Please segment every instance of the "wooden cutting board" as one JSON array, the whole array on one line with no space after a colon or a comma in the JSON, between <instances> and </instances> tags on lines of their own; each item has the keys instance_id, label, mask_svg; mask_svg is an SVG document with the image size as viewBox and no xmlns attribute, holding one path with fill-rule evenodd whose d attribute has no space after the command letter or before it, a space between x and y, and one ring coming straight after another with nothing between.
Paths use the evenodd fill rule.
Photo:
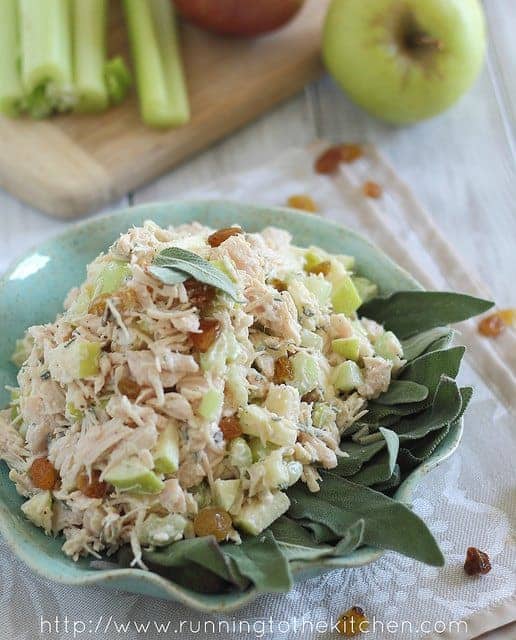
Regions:
<instances>
[{"instance_id":1,"label":"wooden cutting board","mask_svg":"<svg viewBox=\"0 0 516 640\"><path fill-rule=\"evenodd\" d=\"M320 52L321 29L329 0L308 0L301 13L285 28L271 35L253 40L226 39L209 34L186 24L182 26L183 53L192 111L191 122L183 128L160 131L145 127L140 120L135 92L120 106L99 115L62 115L46 121L14 120L0 117L0 185L22 200L54 216L73 217L98 209L160 175L188 156L204 148L298 91L321 73ZM124 22L118 1L112 3L109 38L111 53L120 53L129 60Z\"/></svg>"}]
</instances>

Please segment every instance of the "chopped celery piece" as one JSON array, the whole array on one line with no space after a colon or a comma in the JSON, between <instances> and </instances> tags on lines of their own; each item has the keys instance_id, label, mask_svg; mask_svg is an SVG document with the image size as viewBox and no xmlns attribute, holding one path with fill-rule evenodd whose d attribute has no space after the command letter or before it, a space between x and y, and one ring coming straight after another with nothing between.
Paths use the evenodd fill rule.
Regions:
<instances>
[{"instance_id":1,"label":"chopped celery piece","mask_svg":"<svg viewBox=\"0 0 516 640\"><path fill-rule=\"evenodd\" d=\"M367 302L373 298L377 297L378 293L378 286L365 277L352 276L352 280L363 303Z\"/></svg>"},{"instance_id":2,"label":"chopped celery piece","mask_svg":"<svg viewBox=\"0 0 516 640\"><path fill-rule=\"evenodd\" d=\"M288 420L282 418L278 419L277 418L272 420L270 424L271 430L268 438L269 442L279 446L293 446L296 442L298 433L293 423Z\"/></svg>"},{"instance_id":3,"label":"chopped celery piece","mask_svg":"<svg viewBox=\"0 0 516 640\"><path fill-rule=\"evenodd\" d=\"M335 313L343 313L347 315L353 314L361 305L362 301L352 280L348 275L346 275L333 284L333 288L332 301Z\"/></svg>"},{"instance_id":4,"label":"chopped celery piece","mask_svg":"<svg viewBox=\"0 0 516 640\"><path fill-rule=\"evenodd\" d=\"M200 404L198 413L208 421L213 421L217 419L222 408L223 400L223 393L213 388L207 391Z\"/></svg>"},{"instance_id":5,"label":"chopped celery piece","mask_svg":"<svg viewBox=\"0 0 516 640\"><path fill-rule=\"evenodd\" d=\"M241 480L237 479L227 479L229 480L216 479L213 486L214 499L218 506L227 511L229 511L233 505L239 493L241 485Z\"/></svg>"},{"instance_id":6,"label":"chopped celery piece","mask_svg":"<svg viewBox=\"0 0 516 640\"><path fill-rule=\"evenodd\" d=\"M270 451L266 444L265 444L258 438L254 437L250 439L249 446L251 450L252 454L252 458L253 462L257 462L263 459L267 456Z\"/></svg>"},{"instance_id":7,"label":"chopped celery piece","mask_svg":"<svg viewBox=\"0 0 516 640\"><path fill-rule=\"evenodd\" d=\"M26 98L24 107L35 118L46 117L56 111L64 111L74 106L76 98L73 83L71 28L71 6L68 0L19 0L19 8L21 43L21 76Z\"/></svg>"},{"instance_id":8,"label":"chopped celery piece","mask_svg":"<svg viewBox=\"0 0 516 640\"><path fill-rule=\"evenodd\" d=\"M66 405L66 412L69 417L73 419L71 420L77 421L82 420L84 417L84 412L77 408L73 402L68 402Z\"/></svg>"},{"instance_id":9,"label":"chopped celery piece","mask_svg":"<svg viewBox=\"0 0 516 640\"><path fill-rule=\"evenodd\" d=\"M138 530L138 538L141 544L156 546L158 547L167 545L182 538L184 530L187 524L187 520L179 514L171 514L161 517L156 514L151 513L146 518Z\"/></svg>"},{"instance_id":10,"label":"chopped celery piece","mask_svg":"<svg viewBox=\"0 0 516 640\"><path fill-rule=\"evenodd\" d=\"M160 432L153 454L155 469L158 473L172 474L178 470L179 464L179 431L175 424L170 423Z\"/></svg>"},{"instance_id":11,"label":"chopped celery piece","mask_svg":"<svg viewBox=\"0 0 516 640\"><path fill-rule=\"evenodd\" d=\"M313 390L321 384L321 373L319 364L316 358L309 353L300 351L290 358L290 362L293 368L294 376L291 384L297 388L301 396Z\"/></svg>"},{"instance_id":12,"label":"chopped celery piece","mask_svg":"<svg viewBox=\"0 0 516 640\"><path fill-rule=\"evenodd\" d=\"M245 368L240 365L235 364L228 366L226 377L226 384L225 389L235 406L239 408L246 406L248 402L249 386L245 373Z\"/></svg>"},{"instance_id":13,"label":"chopped celery piece","mask_svg":"<svg viewBox=\"0 0 516 640\"><path fill-rule=\"evenodd\" d=\"M305 286L315 297L321 307L326 307L330 302L332 291L332 287L331 283L323 278L316 275L308 275L304 282Z\"/></svg>"},{"instance_id":14,"label":"chopped celery piece","mask_svg":"<svg viewBox=\"0 0 516 640\"><path fill-rule=\"evenodd\" d=\"M124 0L125 12L138 86L140 106L143 120L148 126L163 127L183 125L190 119L190 113L178 39L175 13L170 0Z\"/></svg>"},{"instance_id":15,"label":"chopped celery piece","mask_svg":"<svg viewBox=\"0 0 516 640\"><path fill-rule=\"evenodd\" d=\"M357 388L363 381L361 370L355 362L349 360L343 363L342 363L335 368L333 372L333 382L334 386L338 391L349 392Z\"/></svg>"},{"instance_id":16,"label":"chopped celery piece","mask_svg":"<svg viewBox=\"0 0 516 640\"><path fill-rule=\"evenodd\" d=\"M79 378L86 378L95 375L99 372L99 358L101 350L101 343L83 342L79 342L77 346L77 352L79 360Z\"/></svg>"},{"instance_id":17,"label":"chopped celery piece","mask_svg":"<svg viewBox=\"0 0 516 640\"><path fill-rule=\"evenodd\" d=\"M312 411L312 422L315 427L324 429L333 423L335 423L336 417L336 412L329 403L319 402L315 403Z\"/></svg>"},{"instance_id":18,"label":"chopped celery piece","mask_svg":"<svg viewBox=\"0 0 516 640\"><path fill-rule=\"evenodd\" d=\"M37 526L43 529L47 535L50 535L52 528L52 496L51 491L44 491L33 496L21 505L21 510L30 521Z\"/></svg>"},{"instance_id":19,"label":"chopped celery piece","mask_svg":"<svg viewBox=\"0 0 516 640\"><path fill-rule=\"evenodd\" d=\"M359 338L355 337L348 338L342 338L336 339L332 341L332 349L334 352L348 360L358 361L359 355L360 342Z\"/></svg>"},{"instance_id":20,"label":"chopped celery piece","mask_svg":"<svg viewBox=\"0 0 516 640\"><path fill-rule=\"evenodd\" d=\"M19 407L20 399L20 389L12 389L10 393L11 421L17 420L20 415L20 405Z\"/></svg>"},{"instance_id":21,"label":"chopped celery piece","mask_svg":"<svg viewBox=\"0 0 516 640\"><path fill-rule=\"evenodd\" d=\"M301 346L307 348L314 349L318 351L322 351L323 347L324 341L322 337L316 333L303 328L301 330Z\"/></svg>"},{"instance_id":22,"label":"chopped celery piece","mask_svg":"<svg viewBox=\"0 0 516 640\"><path fill-rule=\"evenodd\" d=\"M210 505L212 501L212 497L210 489L207 483L203 481L195 487L190 490L200 510L201 509Z\"/></svg>"},{"instance_id":23,"label":"chopped celery piece","mask_svg":"<svg viewBox=\"0 0 516 640\"><path fill-rule=\"evenodd\" d=\"M401 343L393 332L387 331L376 338L374 345L374 347L376 354L388 360L394 360L403 357L403 349Z\"/></svg>"},{"instance_id":24,"label":"chopped celery piece","mask_svg":"<svg viewBox=\"0 0 516 640\"><path fill-rule=\"evenodd\" d=\"M305 269L308 271L317 265L329 259L329 255L323 250L317 247L310 247L306 250L305 257Z\"/></svg>"},{"instance_id":25,"label":"chopped celery piece","mask_svg":"<svg viewBox=\"0 0 516 640\"><path fill-rule=\"evenodd\" d=\"M100 270L96 280L95 295L108 294L113 293L119 289L131 274L131 268L129 264L125 262L117 261L113 260L106 263L104 267Z\"/></svg>"},{"instance_id":26,"label":"chopped celery piece","mask_svg":"<svg viewBox=\"0 0 516 640\"><path fill-rule=\"evenodd\" d=\"M87 112L101 111L107 108L110 103L104 76L104 67L106 59L106 36L107 0L72 0L72 10L73 54L75 89L77 96L76 110Z\"/></svg>"},{"instance_id":27,"label":"chopped celery piece","mask_svg":"<svg viewBox=\"0 0 516 640\"><path fill-rule=\"evenodd\" d=\"M139 494L153 494L160 493L164 487L164 483L153 471L148 469L136 456L123 461L108 471L104 476L104 480L121 491L128 491Z\"/></svg>"},{"instance_id":28,"label":"chopped celery piece","mask_svg":"<svg viewBox=\"0 0 516 640\"><path fill-rule=\"evenodd\" d=\"M239 437L231 440L228 449L229 460L231 465L240 468L248 468L252 463L252 455L251 450L244 438Z\"/></svg>"},{"instance_id":29,"label":"chopped celery piece","mask_svg":"<svg viewBox=\"0 0 516 640\"><path fill-rule=\"evenodd\" d=\"M273 522L289 509L290 503L288 496L279 491L272 494L270 500L262 500L258 499L252 500L245 504L234 521L235 526L251 535L258 535Z\"/></svg>"},{"instance_id":30,"label":"chopped celery piece","mask_svg":"<svg viewBox=\"0 0 516 640\"><path fill-rule=\"evenodd\" d=\"M124 60L121 56L117 56L105 63L104 68L104 78L110 103L116 105L122 102L126 96L132 84L132 78Z\"/></svg>"},{"instance_id":31,"label":"chopped celery piece","mask_svg":"<svg viewBox=\"0 0 516 640\"><path fill-rule=\"evenodd\" d=\"M22 109L23 99L23 89L20 76L18 59L20 46L18 38L17 0L0 0L0 113L13 117L19 115Z\"/></svg>"}]
</instances>

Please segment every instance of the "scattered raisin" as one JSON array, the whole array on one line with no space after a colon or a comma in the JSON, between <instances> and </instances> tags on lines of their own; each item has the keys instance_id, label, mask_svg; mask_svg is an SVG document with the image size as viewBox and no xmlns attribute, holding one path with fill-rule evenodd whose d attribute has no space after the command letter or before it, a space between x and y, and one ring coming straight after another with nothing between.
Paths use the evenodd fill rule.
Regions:
<instances>
[{"instance_id":1,"label":"scattered raisin","mask_svg":"<svg viewBox=\"0 0 516 640\"><path fill-rule=\"evenodd\" d=\"M337 623L337 627L338 633L347 637L353 637L363 632L367 631L369 624L364 612L360 607L354 606L340 616Z\"/></svg>"},{"instance_id":2,"label":"scattered raisin","mask_svg":"<svg viewBox=\"0 0 516 640\"><path fill-rule=\"evenodd\" d=\"M126 312L137 307L138 303L138 299L135 289L124 287L116 293L116 306L119 311Z\"/></svg>"},{"instance_id":3,"label":"scattered raisin","mask_svg":"<svg viewBox=\"0 0 516 640\"><path fill-rule=\"evenodd\" d=\"M472 576L482 574L486 574L491 570L491 566L489 558L487 554L474 547L469 547L467 550L466 559L464 565L464 569L467 574Z\"/></svg>"},{"instance_id":4,"label":"scattered raisin","mask_svg":"<svg viewBox=\"0 0 516 640\"><path fill-rule=\"evenodd\" d=\"M77 478L77 488L86 496L90 498L102 498L107 494L108 485L104 482L100 481L100 471L96 470L92 470L91 480L86 473L81 473Z\"/></svg>"},{"instance_id":5,"label":"scattered raisin","mask_svg":"<svg viewBox=\"0 0 516 640\"><path fill-rule=\"evenodd\" d=\"M382 195L382 190L381 186L376 183L372 181L366 181L363 186L363 194L367 197L375 199L379 199Z\"/></svg>"},{"instance_id":6,"label":"scattered raisin","mask_svg":"<svg viewBox=\"0 0 516 640\"><path fill-rule=\"evenodd\" d=\"M226 539L232 528L232 519L228 512L222 509L215 507L207 507L199 511L194 520L194 531L196 536L201 537L212 535L220 542Z\"/></svg>"},{"instance_id":7,"label":"scattered raisin","mask_svg":"<svg viewBox=\"0 0 516 640\"><path fill-rule=\"evenodd\" d=\"M270 285L274 287L277 291L281 292L286 291L288 290L288 286L286 282L280 279L276 278L272 278L269 282Z\"/></svg>"},{"instance_id":8,"label":"scattered raisin","mask_svg":"<svg viewBox=\"0 0 516 640\"><path fill-rule=\"evenodd\" d=\"M58 475L57 471L51 462L46 458L36 458L33 462L29 470L29 475L35 487L44 490L51 490L55 488L58 480Z\"/></svg>"},{"instance_id":9,"label":"scattered raisin","mask_svg":"<svg viewBox=\"0 0 516 640\"><path fill-rule=\"evenodd\" d=\"M105 310L107 301L111 295L105 293L96 297L92 302L88 309L88 313L94 315L102 316Z\"/></svg>"},{"instance_id":10,"label":"scattered raisin","mask_svg":"<svg viewBox=\"0 0 516 640\"><path fill-rule=\"evenodd\" d=\"M134 400L137 398L141 390L140 386L132 379L128 377L124 377L119 381L118 385L118 389L121 394L127 396L129 399Z\"/></svg>"},{"instance_id":11,"label":"scattered raisin","mask_svg":"<svg viewBox=\"0 0 516 640\"><path fill-rule=\"evenodd\" d=\"M317 206L312 198L308 195L294 195L289 197L287 201L287 206L296 209L312 213L318 212Z\"/></svg>"},{"instance_id":12,"label":"scattered raisin","mask_svg":"<svg viewBox=\"0 0 516 640\"><path fill-rule=\"evenodd\" d=\"M309 273L326 276L329 275L332 266L330 261L323 261L305 270Z\"/></svg>"},{"instance_id":13,"label":"scattered raisin","mask_svg":"<svg viewBox=\"0 0 516 640\"><path fill-rule=\"evenodd\" d=\"M223 417L220 421L219 426L224 436L224 440L231 440L238 437L243 433L239 418L235 415L227 417Z\"/></svg>"},{"instance_id":14,"label":"scattered raisin","mask_svg":"<svg viewBox=\"0 0 516 640\"><path fill-rule=\"evenodd\" d=\"M332 174L336 172L342 160L342 154L340 145L339 146L331 147L321 154L317 159L315 163L315 171L320 174Z\"/></svg>"},{"instance_id":15,"label":"scattered raisin","mask_svg":"<svg viewBox=\"0 0 516 640\"><path fill-rule=\"evenodd\" d=\"M481 334L487 337L496 337L502 333L506 328L508 326L514 325L516 322L516 309L506 309L495 312L484 318L479 322L478 329Z\"/></svg>"},{"instance_id":16,"label":"scattered raisin","mask_svg":"<svg viewBox=\"0 0 516 640\"><path fill-rule=\"evenodd\" d=\"M242 229L235 227L230 227L221 229L215 232L208 237L208 244L214 248L219 246L226 240L230 237L237 235L239 235L243 233Z\"/></svg>"},{"instance_id":17,"label":"scattered raisin","mask_svg":"<svg viewBox=\"0 0 516 640\"><path fill-rule=\"evenodd\" d=\"M307 393L302 396L301 401L307 403L312 403L319 402L323 400L323 396L320 390L319 389L315 389Z\"/></svg>"},{"instance_id":18,"label":"scattered raisin","mask_svg":"<svg viewBox=\"0 0 516 640\"><path fill-rule=\"evenodd\" d=\"M194 279L189 279L183 282L190 302L192 305L197 307L201 310L205 309L214 299L216 295L216 290L213 286L199 282Z\"/></svg>"},{"instance_id":19,"label":"scattered raisin","mask_svg":"<svg viewBox=\"0 0 516 640\"><path fill-rule=\"evenodd\" d=\"M199 325L200 332L196 333L190 332L189 335L195 349L204 354L212 345L220 334L221 329L221 325L218 320L211 318L200 318Z\"/></svg>"},{"instance_id":20,"label":"scattered raisin","mask_svg":"<svg viewBox=\"0 0 516 640\"><path fill-rule=\"evenodd\" d=\"M274 370L274 374L273 381L277 384L281 384L293 378L293 368L291 362L287 356L281 356L275 361Z\"/></svg>"},{"instance_id":21,"label":"scattered raisin","mask_svg":"<svg viewBox=\"0 0 516 640\"><path fill-rule=\"evenodd\" d=\"M363 156L363 151L359 144L343 144L341 147L341 154L342 162L347 163L351 163Z\"/></svg>"}]
</instances>

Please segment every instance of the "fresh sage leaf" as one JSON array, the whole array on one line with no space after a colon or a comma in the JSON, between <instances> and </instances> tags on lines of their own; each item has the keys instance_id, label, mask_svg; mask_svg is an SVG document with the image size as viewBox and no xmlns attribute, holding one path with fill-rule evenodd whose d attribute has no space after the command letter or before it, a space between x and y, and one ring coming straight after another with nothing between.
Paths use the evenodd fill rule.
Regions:
<instances>
[{"instance_id":1,"label":"fresh sage leaf","mask_svg":"<svg viewBox=\"0 0 516 640\"><path fill-rule=\"evenodd\" d=\"M457 346L449 349L427 353L415 359L404 369L400 375L400 380L408 380L426 386L431 394L435 391L440 382L441 376L444 375L453 379L457 377L461 362L465 352L465 347L461 346Z\"/></svg>"},{"instance_id":2,"label":"fresh sage leaf","mask_svg":"<svg viewBox=\"0 0 516 640\"><path fill-rule=\"evenodd\" d=\"M347 530L358 520L363 519L365 524L363 538L364 544L383 549L389 549L434 566L442 566L445 560L434 538L422 520L405 505L369 488L354 483L328 472L320 472L323 477L318 494L312 494L305 485L298 484L293 486L289 493L292 503L287 515L295 519L306 519L323 524L339 536L345 536Z\"/></svg>"},{"instance_id":3,"label":"fresh sage leaf","mask_svg":"<svg viewBox=\"0 0 516 640\"><path fill-rule=\"evenodd\" d=\"M167 284L176 284L185 280L177 280L186 274L198 281L212 286L222 291L227 294L236 301L240 302L236 288L234 284L225 274L212 264L197 254L178 247L172 247L165 249L155 256L153 263L149 270L154 276ZM166 275L169 271L174 275L170 276Z\"/></svg>"},{"instance_id":4,"label":"fresh sage leaf","mask_svg":"<svg viewBox=\"0 0 516 640\"><path fill-rule=\"evenodd\" d=\"M419 402L424 400L429 396L429 391L426 386L410 380L393 380L390 385L388 390L379 396L376 401L378 404L389 405L395 405Z\"/></svg>"},{"instance_id":5,"label":"fresh sage leaf","mask_svg":"<svg viewBox=\"0 0 516 640\"><path fill-rule=\"evenodd\" d=\"M240 545L228 544L222 546L224 555L232 559L240 574L250 580L258 592L284 592L290 590L293 584L292 577L287 557L282 552L271 531L267 530L257 536L245 538Z\"/></svg>"},{"instance_id":6,"label":"fresh sage leaf","mask_svg":"<svg viewBox=\"0 0 516 640\"><path fill-rule=\"evenodd\" d=\"M384 482L378 483L371 487L373 489L382 493L387 493L398 487L402 480L401 473L400 465L396 464L394 468L393 473L389 479Z\"/></svg>"},{"instance_id":7,"label":"fresh sage leaf","mask_svg":"<svg viewBox=\"0 0 516 640\"><path fill-rule=\"evenodd\" d=\"M393 331L401 340L430 329L462 321L485 312L493 306L492 302L466 295L449 292L417 291L396 292L385 299L380 297L366 303L360 307L359 314L383 324L387 330Z\"/></svg>"},{"instance_id":8,"label":"fresh sage leaf","mask_svg":"<svg viewBox=\"0 0 516 640\"><path fill-rule=\"evenodd\" d=\"M387 450L378 454L365 466L356 474L349 479L353 482L368 486L387 481L393 474L398 455L399 447L399 439L396 433L388 429L380 428L380 432L383 434L385 442L387 446Z\"/></svg>"},{"instance_id":9,"label":"fresh sage leaf","mask_svg":"<svg viewBox=\"0 0 516 640\"><path fill-rule=\"evenodd\" d=\"M454 332L447 327L437 327L421 333L401 341L403 352L403 357L409 362L426 352L437 350L434 346L441 341L445 341L448 343L452 340ZM438 348L444 348L440 346Z\"/></svg>"}]
</instances>

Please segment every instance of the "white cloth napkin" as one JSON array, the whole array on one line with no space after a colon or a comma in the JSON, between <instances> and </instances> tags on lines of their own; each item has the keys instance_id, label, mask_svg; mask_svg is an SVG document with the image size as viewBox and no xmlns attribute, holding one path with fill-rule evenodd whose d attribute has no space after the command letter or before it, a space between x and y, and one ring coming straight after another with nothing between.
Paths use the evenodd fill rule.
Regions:
<instances>
[{"instance_id":1,"label":"white cloth napkin","mask_svg":"<svg viewBox=\"0 0 516 640\"><path fill-rule=\"evenodd\" d=\"M359 569L334 571L296 586L289 595L263 596L241 610L225 616L199 614L175 603L97 589L73 589L43 581L20 563L0 540L0 638L31 639L38 636L57 638L86 637L121 638L156 638L177 635L182 638L323 638L336 636L324 627L353 605L362 607L375 626L364 637L373 640L445 639L466 640L516 620L516 548L511 538L511 519L514 515L514 420L509 411L516 409L516 339L512 332L494 343L478 337L475 323L463 323L461 340L471 351L462 375L462 383L475 385L475 397L466 416L465 436L457 454L425 478L417 490L414 507L435 534L447 559L444 569L430 568L389 552L377 562ZM313 161L322 144L308 150L291 150L268 165L217 181L187 196L199 198L221 198L281 205L293 194L310 194L320 207L320 214L358 231L370 238L429 288L459 290L488 297L487 290L455 254L411 192L374 148L368 148L365 157L350 165L343 166L338 175L331 178L314 174ZM493 570L485 576L470 579L462 569L467 546L476 546L489 553ZM360 189L366 178L380 183L385 193L378 202L364 198ZM58 632L55 627L56 615L60 623ZM68 632L64 628L65 616L68 620Z\"/></svg>"}]
</instances>

